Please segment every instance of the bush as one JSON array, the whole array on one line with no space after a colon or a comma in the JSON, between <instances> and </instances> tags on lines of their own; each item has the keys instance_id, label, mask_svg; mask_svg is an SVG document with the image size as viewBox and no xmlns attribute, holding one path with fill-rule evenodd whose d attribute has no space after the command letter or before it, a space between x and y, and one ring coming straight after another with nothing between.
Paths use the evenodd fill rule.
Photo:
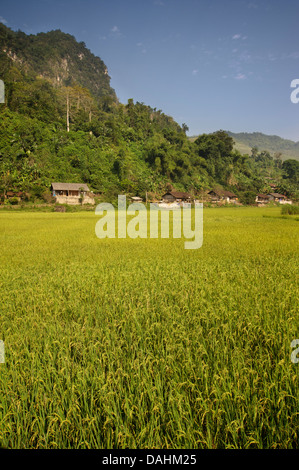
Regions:
<instances>
[{"instance_id":1,"label":"bush","mask_svg":"<svg viewBox=\"0 0 299 470\"><path fill-rule=\"evenodd\" d=\"M55 202L55 198L53 197L51 191L49 190L47 190L42 193L42 197L45 202L49 204L53 204Z\"/></svg>"},{"instance_id":2,"label":"bush","mask_svg":"<svg viewBox=\"0 0 299 470\"><path fill-rule=\"evenodd\" d=\"M13 205L17 205L19 202L19 201L18 197L13 197L9 198L9 204Z\"/></svg>"},{"instance_id":3,"label":"bush","mask_svg":"<svg viewBox=\"0 0 299 470\"><path fill-rule=\"evenodd\" d=\"M281 212L282 214L297 215L299 214L299 206L297 205L292 205L288 204L283 206Z\"/></svg>"}]
</instances>

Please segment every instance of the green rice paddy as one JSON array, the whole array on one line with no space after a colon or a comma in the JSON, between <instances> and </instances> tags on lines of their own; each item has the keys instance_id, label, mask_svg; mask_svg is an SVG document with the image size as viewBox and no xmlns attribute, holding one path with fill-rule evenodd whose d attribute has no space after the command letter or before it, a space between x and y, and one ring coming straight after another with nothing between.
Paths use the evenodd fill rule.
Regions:
<instances>
[{"instance_id":1,"label":"green rice paddy","mask_svg":"<svg viewBox=\"0 0 299 470\"><path fill-rule=\"evenodd\" d=\"M8 448L70 448L129 449L298 448L299 411L298 386L299 364L291 361L291 341L299 337L298 304L298 221L293 216L281 217L279 208L204 208L204 235L202 249L185 251L182 239L98 239L95 235L95 224L99 218L93 212L55 213L0 212L0 337L5 343L5 363L0 364L0 446Z\"/></svg>"}]
</instances>

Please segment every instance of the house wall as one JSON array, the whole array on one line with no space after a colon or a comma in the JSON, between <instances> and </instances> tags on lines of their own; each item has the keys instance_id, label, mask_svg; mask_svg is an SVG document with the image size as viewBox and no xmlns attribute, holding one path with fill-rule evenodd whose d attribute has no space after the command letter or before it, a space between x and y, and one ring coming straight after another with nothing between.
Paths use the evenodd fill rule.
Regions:
<instances>
[{"instance_id":1,"label":"house wall","mask_svg":"<svg viewBox=\"0 0 299 470\"><path fill-rule=\"evenodd\" d=\"M55 198L55 202L60 204L79 205L81 204L79 196L56 196ZM83 203L84 204L95 204L95 203L94 199L88 196L84 196Z\"/></svg>"},{"instance_id":2,"label":"house wall","mask_svg":"<svg viewBox=\"0 0 299 470\"><path fill-rule=\"evenodd\" d=\"M167 195L163 197L163 201L168 202L174 202L176 200L173 196L169 194L170 195Z\"/></svg>"}]
</instances>

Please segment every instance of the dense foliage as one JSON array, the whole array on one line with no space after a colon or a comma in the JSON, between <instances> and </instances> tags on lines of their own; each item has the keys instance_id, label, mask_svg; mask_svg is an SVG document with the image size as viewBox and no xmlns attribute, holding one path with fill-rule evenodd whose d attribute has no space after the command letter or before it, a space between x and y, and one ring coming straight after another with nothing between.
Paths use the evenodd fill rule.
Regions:
<instances>
[{"instance_id":1,"label":"dense foliage","mask_svg":"<svg viewBox=\"0 0 299 470\"><path fill-rule=\"evenodd\" d=\"M180 125L161 111L131 99L125 104L119 103L110 85L110 80L104 63L87 49L83 43L77 43L73 37L58 30L29 36L19 31L14 32L0 24L0 55L1 79L5 81L6 103L0 106L0 192L3 196L9 191L22 191L28 199L39 199L48 200L51 181L86 182L95 193L105 194L106 199L113 199L121 192L144 196L146 191L160 195L168 185L197 194L217 186L233 190L244 202L253 200L250 194L270 190L267 182L274 179L278 184L278 189L294 197L298 180L298 165L272 157L268 153L254 148L251 155L243 155L234 149L232 136L221 130L209 135L201 135L192 143L186 134L188 127L184 124Z\"/></svg>"}]
</instances>

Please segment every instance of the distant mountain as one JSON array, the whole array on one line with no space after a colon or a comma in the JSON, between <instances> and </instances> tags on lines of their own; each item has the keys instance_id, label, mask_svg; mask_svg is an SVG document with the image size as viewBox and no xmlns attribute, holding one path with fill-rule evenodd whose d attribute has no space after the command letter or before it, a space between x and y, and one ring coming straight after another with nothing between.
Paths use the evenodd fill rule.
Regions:
<instances>
[{"instance_id":1,"label":"distant mountain","mask_svg":"<svg viewBox=\"0 0 299 470\"><path fill-rule=\"evenodd\" d=\"M253 147L257 147L259 152L264 151L268 151L272 157L276 153L281 153L281 158L283 161L289 159L294 159L299 161L299 142L288 140L275 135L267 135L259 132L249 133L235 133L228 131L226 131L228 135L232 137L235 143L235 148L242 154L247 154L251 155L251 150ZM191 142L196 140L197 136L188 137Z\"/></svg>"},{"instance_id":2,"label":"distant mountain","mask_svg":"<svg viewBox=\"0 0 299 470\"><path fill-rule=\"evenodd\" d=\"M293 159L299 160L299 142L295 142L290 140L284 139L278 136L274 135L266 135L262 133L257 132L251 133L233 133L229 131L225 131L235 140L235 148L243 154L251 154L251 150L253 147L257 147L259 151L268 151L273 157L275 153L281 153L282 160Z\"/></svg>"},{"instance_id":3,"label":"distant mountain","mask_svg":"<svg viewBox=\"0 0 299 470\"><path fill-rule=\"evenodd\" d=\"M47 79L54 87L79 85L89 90L96 97L109 96L116 100L116 95L114 90L110 86L110 79L106 65L100 58L93 55L83 42L78 43L74 37L59 30L33 35L27 35L21 31L15 32L0 22L0 60L1 78L6 78L9 74L9 79L18 72L34 79L39 78Z\"/></svg>"}]
</instances>

